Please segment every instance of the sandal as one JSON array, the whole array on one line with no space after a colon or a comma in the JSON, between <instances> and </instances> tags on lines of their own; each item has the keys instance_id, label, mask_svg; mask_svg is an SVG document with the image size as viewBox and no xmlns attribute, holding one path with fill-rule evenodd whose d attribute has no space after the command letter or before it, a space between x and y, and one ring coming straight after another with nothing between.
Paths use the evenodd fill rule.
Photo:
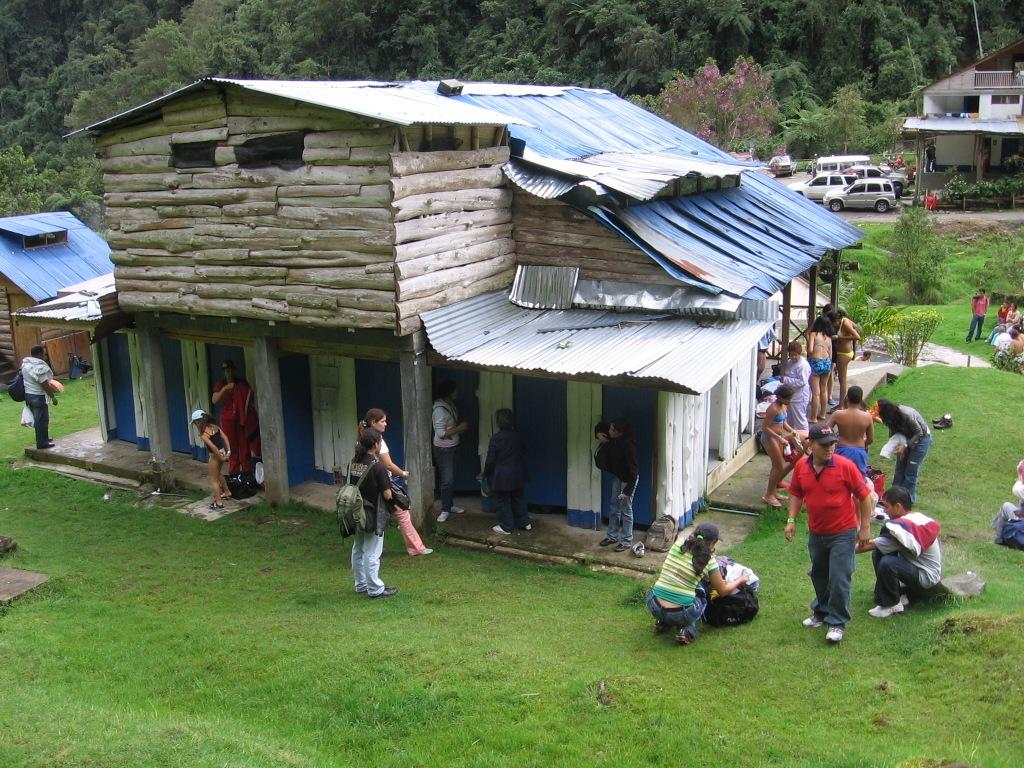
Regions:
<instances>
[{"instance_id":1,"label":"sandal","mask_svg":"<svg viewBox=\"0 0 1024 768\"><path fill-rule=\"evenodd\" d=\"M225 509L224 503L214 502L209 505L210 510L221 510Z\"/></svg>"},{"instance_id":2,"label":"sandal","mask_svg":"<svg viewBox=\"0 0 1024 768\"><path fill-rule=\"evenodd\" d=\"M765 496L760 497L764 503L774 508L780 508L783 506L782 501L777 498L770 499Z\"/></svg>"}]
</instances>

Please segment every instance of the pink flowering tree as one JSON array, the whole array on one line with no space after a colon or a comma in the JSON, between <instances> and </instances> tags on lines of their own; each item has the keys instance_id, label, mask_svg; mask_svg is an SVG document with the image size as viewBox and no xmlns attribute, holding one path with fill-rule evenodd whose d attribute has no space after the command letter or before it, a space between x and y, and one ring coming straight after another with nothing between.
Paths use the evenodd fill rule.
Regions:
<instances>
[{"instance_id":1,"label":"pink flowering tree","mask_svg":"<svg viewBox=\"0 0 1024 768\"><path fill-rule=\"evenodd\" d=\"M739 56L731 70L723 74L711 58L692 78L681 75L667 85L660 95L666 119L724 149L742 150L753 144L762 144L771 137L781 118L780 107L771 94L771 78L751 59Z\"/></svg>"}]
</instances>

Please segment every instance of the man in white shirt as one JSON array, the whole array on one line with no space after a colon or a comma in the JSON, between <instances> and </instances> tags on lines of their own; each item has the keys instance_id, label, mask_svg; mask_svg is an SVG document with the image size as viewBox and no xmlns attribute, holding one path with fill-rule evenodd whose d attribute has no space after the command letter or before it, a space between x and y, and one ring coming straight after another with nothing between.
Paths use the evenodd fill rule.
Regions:
<instances>
[{"instance_id":1,"label":"man in white shirt","mask_svg":"<svg viewBox=\"0 0 1024 768\"><path fill-rule=\"evenodd\" d=\"M51 368L44 358L45 352L41 345L32 347L30 356L23 359L21 369L25 387L25 402L33 417L37 449L45 450L54 446L48 435L49 416L47 400L52 399L53 405L57 404L56 393L64 393L64 387L55 377Z\"/></svg>"},{"instance_id":2,"label":"man in white shirt","mask_svg":"<svg viewBox=\"0 0 1024 768\"><path fill-rule=\"evenodd\" d=\"M441 498L441 511L437 522L446 522L451 512L462 513L464 509L453 506L453 495L456 460L461 433L468 429L467 421L459 421L455 400L457 390L455 382L451 380L445 380L439 383L435 391L436 398L433 404L432 413L433 439L432 444L434 462L437 468L439 489Z\"/></svg>"}]
</instances>

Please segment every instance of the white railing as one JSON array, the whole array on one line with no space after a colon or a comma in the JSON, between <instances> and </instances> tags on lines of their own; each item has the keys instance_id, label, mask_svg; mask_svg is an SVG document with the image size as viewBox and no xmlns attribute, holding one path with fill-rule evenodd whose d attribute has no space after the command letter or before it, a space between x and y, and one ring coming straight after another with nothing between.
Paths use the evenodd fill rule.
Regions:
<instances>
[{"instance_id":1,"label":"white railing","mask_svg":"<svg viewBox=\"0 0 1024 768\"><path fill-rule=\"evenodd\" d=\"M974 74L974 88L979 89L1012 88L1024 88L1024 73L1019 72L1016 74L1012 71L976 71Z\"/></svg>"}]
</instances>

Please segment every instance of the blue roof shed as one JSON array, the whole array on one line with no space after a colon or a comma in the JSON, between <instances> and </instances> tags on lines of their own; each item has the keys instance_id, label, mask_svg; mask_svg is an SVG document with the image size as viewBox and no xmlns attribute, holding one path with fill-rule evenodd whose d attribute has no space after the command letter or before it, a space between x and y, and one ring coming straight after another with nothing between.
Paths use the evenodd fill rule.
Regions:
<instances>
[{"instance_id":1,"label":"blue roof shed","mask_svg":"<svg viewBox=\"0 0 1024 768\"><path fill-rule=\"evenodd\" d=\"M110 248L104 239L69 212L50 212L0 218L0 274L37 302L56 296L62 288L110 273L115 268L110 259Z\"/></svg>"}]
</instances>

